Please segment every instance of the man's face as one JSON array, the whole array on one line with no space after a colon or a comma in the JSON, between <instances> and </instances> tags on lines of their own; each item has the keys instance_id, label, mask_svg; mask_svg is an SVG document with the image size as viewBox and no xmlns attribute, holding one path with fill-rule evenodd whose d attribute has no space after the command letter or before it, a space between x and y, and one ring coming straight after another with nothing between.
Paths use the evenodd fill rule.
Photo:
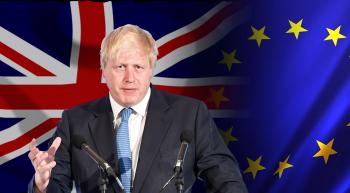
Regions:
<instances>
[{"instance_id":1,"label":"man's face","mask_svg":"<svg viewBox=\"0 0 350 193\"><path fill-rule=\"evenodd\" d=\"M104 78L106 79L107 85L112 96L115 101L121 105L128 107L132 106L138 103L143 99L147 92L149 88L153 70L149 61L149 57L147 52L145 48L137 41L130 41L126 40L121 42L120 48L119 48L116 56L108 61L106 65L102 70Z\"/></svg>"}]
</instances>

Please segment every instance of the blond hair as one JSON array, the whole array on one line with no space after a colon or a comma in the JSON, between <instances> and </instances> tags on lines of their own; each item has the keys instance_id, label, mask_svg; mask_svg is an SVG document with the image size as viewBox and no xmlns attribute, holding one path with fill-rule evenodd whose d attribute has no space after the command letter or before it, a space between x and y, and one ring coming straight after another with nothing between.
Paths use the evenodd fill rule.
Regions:
<instances>
[{"instance_id":1,"label":"blond hair","mask_svg":"<svg viewBox=\"0 0 350 193\"><path fill-rule=\"evenodd\" d=\"M108 61L116 56L119 47L122 40L125 36L131 36L135 38L138 38L145 47L147 51L149 54L149 61L152 68L154 68L156 63L158 52L158 51L155 40L149 32L143 29L136 25L126 24L126 25L119 27L115 29L106 36L103 40L101 44L100 57L100 61L101 69L105 67Z\"/></svg>"}]
</instances>

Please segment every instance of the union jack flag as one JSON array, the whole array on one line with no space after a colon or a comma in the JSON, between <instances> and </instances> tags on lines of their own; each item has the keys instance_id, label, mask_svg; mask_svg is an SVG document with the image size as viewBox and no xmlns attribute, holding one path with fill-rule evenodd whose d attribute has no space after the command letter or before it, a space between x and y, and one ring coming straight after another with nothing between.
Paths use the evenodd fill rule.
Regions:
<instances>
[{"instance_id":1,"label":"union jack flag","mask_svg":"<svg viewBox=\"0 0 350 193\"><path fill-rule=\"evenodd\" d=\"M28 182L33 174L33 170L27 157L28 145L32 138L36 138L42 149L46 149L46 142L53 133L64 109L105 96L108 91L103 79L99 70L99 49L102 38L116 27L129 23L135 24L151 32L156 40L159 48L158 62L154 71L154 77L151 82L159 89L193 97L206 102L214 118L220 119L245 117L244 87L248 82L244 69L237 68L233 73L231 65L219 64L223 53L230 52L235 48L230 44L233 31L249 19L249 8L240 2L225 2L217 3L211 2L171 3L118 3L104 2L36 3L17 4L3 3L0 7L1 21L0 32L0 165L1 170L0 175L2 187L11 187L11 189L2 189L6 192L24 192Z\"/></svg>"}]
</instances>

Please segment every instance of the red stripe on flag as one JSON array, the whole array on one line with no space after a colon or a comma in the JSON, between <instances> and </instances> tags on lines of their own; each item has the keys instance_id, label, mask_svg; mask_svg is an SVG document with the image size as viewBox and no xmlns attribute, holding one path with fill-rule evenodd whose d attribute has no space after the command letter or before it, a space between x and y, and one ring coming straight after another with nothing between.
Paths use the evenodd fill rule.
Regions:
<instances>
[{"instance_id":1,"label":"red stripe on flag","mask_svg":"<svg viewBox=\"0 0 350 193\"><path fill-rule=\"evenodd\" d=\"M38 138L46 133L52 129L56 126L60 119L56 118L51 118L26 133L15 139L4 144L0 145L0 157L1 157L11 152L21 148L29 143L34 138Z\"/></svg>"},{"instance_id":2,"label":"red stripe on flag","mask_svg":"<svg viewBox=\"0 0 350 193\"><path fill-rule=\"evenodd\" d=\"M78 84L82 83L87 85L91 84L95 85L100 84L101 80L100 67L100 62L99 55L100 45L106 33L105 24L104 8L103 3L95 2L79 2L79 10L81 21L81 37L79 58L78 65Z\"/></svg>"},{"instance_id":3,"label":"red stripe on flag","mask_svg":"<svg viewBox=\"0 0 350 193\"><path fill-rule=\"evenodd\" d=\"M71 85L26 85L18 86L10 85L0 86L0 109L65 109L70 108L76 105L90 101L107 95L108 91L107 86L102 84L98 86L90 85L79 85L73 84Z\"/></svg>"},{"instance_id":4,"label":"red stripe on flag","mask_svg":"<svg viewBox=\"0 0 350 193\"><path fill-rule=\"evenodd\" d=\"M194 30L182 35L171 40L159 47L159 54L158 59L159 59L180 47L184 46L191 43L195 41L197 41L205 36L215 29L223 20L227 18L231 15L237 10L238 10L240 6L236 6L239 4L231 3L213 16L207 21L203 24Z\"/></svg>"},{"instance_id":5,"label":"red stripe on flag","mask_svg":"<svg viewBox=\"0 0 350 193\"><path fill-rule=\"evenodd\" d=\"M31 60L25 57L21 54L4 44L2 43L0 43L0 53L2 54L17 64L21 66L30 72L37 76L55 76L55 75L44 68L35 63Z\"/></svg>"}]
</instances>

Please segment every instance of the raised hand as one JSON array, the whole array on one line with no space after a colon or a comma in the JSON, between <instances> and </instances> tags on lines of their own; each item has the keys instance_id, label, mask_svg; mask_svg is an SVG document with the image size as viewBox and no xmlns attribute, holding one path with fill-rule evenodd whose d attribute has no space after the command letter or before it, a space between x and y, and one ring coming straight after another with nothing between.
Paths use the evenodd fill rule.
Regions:
<instances>
[{"instance_id":1,"label":"raised hand","mask_svg":"<svg viewBox=\"0 0 350 193\"><path fill-rule=\"evenodd\" d=\"M55 167L56 163L54 159L55 158L55 154L61 143L61 139L60 137L56 137L49 149L46 151L41 151L37 148L36 139L32 139L32 140L29 145L29 149L30 151L28 155L29 158L35 170L35 185L37 189L41 192L46 192L46 189L48 185L51 174L51 171L53 167Z\"/></svg>"}]
</instances>

